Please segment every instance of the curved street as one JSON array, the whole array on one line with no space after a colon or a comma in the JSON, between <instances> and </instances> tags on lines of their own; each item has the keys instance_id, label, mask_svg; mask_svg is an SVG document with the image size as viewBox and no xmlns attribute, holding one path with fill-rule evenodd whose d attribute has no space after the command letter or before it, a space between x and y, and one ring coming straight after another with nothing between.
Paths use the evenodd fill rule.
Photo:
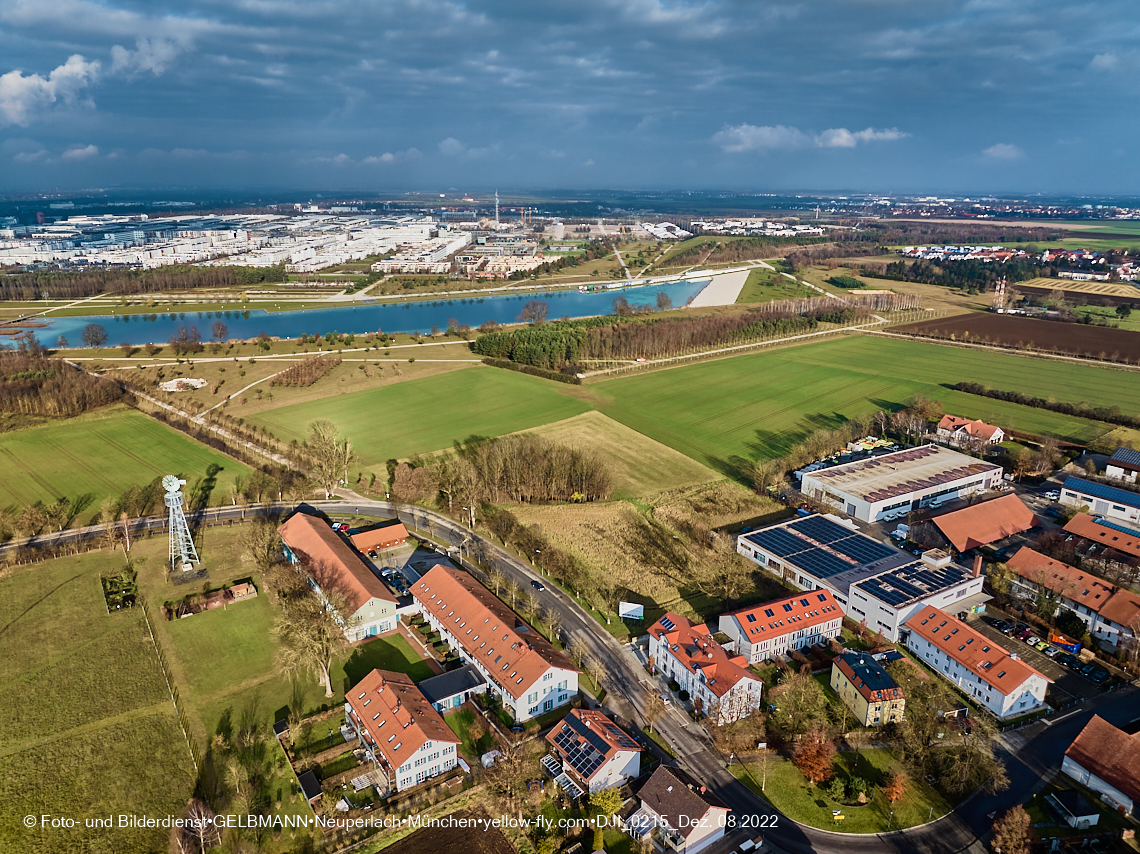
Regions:
<instances>
[{"instance_id":1,"label":"curved street","mask_svg":"<svg viewBox=\"0 0 1140 854\"><path fill-rule=\"evenodd\" d=\"M1000 748L1011 782L1009 790L994 796L974 795L952 813L929 824L909 830L873 835L835 833L799 825L785 818L726 770L724 761L700 727L673 706L655 727L677 753L678 761L732 807L734 816L777 816L774 829L767 819L768 829L740 831L709 849L710 854L730 851L743 840L762 833L768 847L791 854L822 852L829 854L877 854L881 852L919 852L923 854L955 854L966 851L982 854L992 821L988 815L1025 801L1058 771L1064 751L1094 713L1121 727L1140 716L1136 684L1129 684L1114 692L1099 695L1060 716L1000 737ZM311 508L335 516L395 518L439 545L455 560L481 575L468 559L474 552L485 568L496 568L527 590L531 581L544 578L535 568L456 521L425 508L360 498L307 502ZM553 582L537 595L542 604L561 615L564 636L583 639L605 666L606 709L643 725L646 699L657 687L628 646L621 644ZM297 506L291 503L268 503L252 505L211 508L190 516L192 527L287 514ZM102 536L102 526L89 526L0 545L1 558L27 545L56 546L90 542ZM152 516L131 521L134 532L157 532L165 529L166 517Z\"/></svg>"}]
</instances>

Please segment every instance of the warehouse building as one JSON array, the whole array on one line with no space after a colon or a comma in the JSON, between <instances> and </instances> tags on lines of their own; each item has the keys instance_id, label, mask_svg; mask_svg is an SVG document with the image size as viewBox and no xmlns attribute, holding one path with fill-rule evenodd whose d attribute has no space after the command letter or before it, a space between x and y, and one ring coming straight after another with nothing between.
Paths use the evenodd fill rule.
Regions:
<instances>
[{"instance_id":1,"label":"warehouse building","mask_svg":"<svg viewBox=\"0 0 1140 854\"><path fill-rule=\"evenodd\" d=\"M986 600L979 565L972 571L952 562L948 554L934 549L917 558L860 533L850 522L831 515L810 515L739 536L737 552L802 590L828 590L847 616L897 642L900 628L925 603L957 612L974 608Z\"/></svg>"},{"instance_id":2,"label":"warehouse building","mask_svg":"<svg viewBox=\"0 0 1140 854\"><path fill-rule=\"evenodd\" d=\"M800 491L813 499L829 505L861 521L873 522L894 511L906 511L928 506L936 506L942 501L990 490L1002 482L1002 467L932 444L920 446L803 474Z\"/></svg>"},{"instance_id":3,"label":"warehouse building","mask_svg":"<svg viewBox=\"0 0 1140 854\"><path fill-rule=\"evenodd\" d=\"M1140 494L1104 484L1075 477L1069 477L1064 483L1060 492L1060 502L1065 505L1075 507L1088 507L1091 514L1136 528L1140 527Z\"/></svg>"}]
</instances>

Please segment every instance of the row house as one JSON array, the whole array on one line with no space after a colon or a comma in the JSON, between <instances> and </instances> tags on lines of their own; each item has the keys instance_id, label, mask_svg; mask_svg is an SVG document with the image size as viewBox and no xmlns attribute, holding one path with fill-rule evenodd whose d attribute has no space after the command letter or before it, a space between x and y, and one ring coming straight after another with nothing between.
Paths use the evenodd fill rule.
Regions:
<instances>
[{"instance_id":1,"label":"row house","mask_svg":"<svg viewBox=\"0 0 1140 854\"><path fill-rule=\"evenodd\" d=\"M649 629L649 653L659 671L677 682L681 690L688 692L696 709L711 715L721 722L731 722L747 715L760 706L763 684L748 668L748 661L743 656L731 655L717 642L704 624L694 624L685 617L668 612Z\"/></svg>"},{"instance_id":2,"label":"row house","mask_svg":"<svg viewBox=\"0 0 1140 854\"><path fill-rule=\"evenodd\" d=\"M488 689L502 704L515 721L522 722L567 704L578 692L578 669L548 641L530 627L514 612L470 575L455 568L436 565L410 588L413 598L428 623L467 662L473 665L488 684Z\"/></svg>"},{"instance_id":3,"label":"row house","mask_svg":"<svg viewBox=\"0 0 1140 854\"><path fill-rule=\"evenodd\" d=\"M403 791L450 770L458 764L458 738L407 675L374 669L347 692L345 704L346 717L358 734L376 769L384 779L386 793Z\"/></svg>"},{"instance_id":4,"label":"row house","mask_svg":"<svg viewBox=\"0 0 1140 854\"><path fill-rule=\"evenodd\" d=\"M753 606L723 615L719 619L719 630L734 640L734 650L752 663L767 659L773 659L791 652L836 638L840 633L844 614L829 590L823 589L795 595Z\"/></svg>"}]
</instances>

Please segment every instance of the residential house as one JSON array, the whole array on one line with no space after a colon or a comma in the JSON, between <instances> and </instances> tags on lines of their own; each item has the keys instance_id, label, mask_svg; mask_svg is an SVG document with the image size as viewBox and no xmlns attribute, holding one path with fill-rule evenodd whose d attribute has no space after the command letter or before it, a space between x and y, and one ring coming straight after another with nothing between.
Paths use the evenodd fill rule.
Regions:
<instances>
[{"instance_id":1,"label":"residential house","mask_svg":"<svg viewBox=\"0 0 1140 854\"><path fill-rule=\"evenodd\" d=\"M425 619L466 662L472 664L489 686L489 691L516 721L521 722L568 704L578 691L578 669L560 652L467 572L437 564L413 585L410 592Z\"/></svg>"},{"instance_id":2,"label":"residential house","mask_svg":"<svg viewBox=\"0 0 1140 854\"><path fill-rule=\"evenodd\" d=\"M1088 627L1089 633L1103 645L1118 647L1123 639L1134 639L1140 626L1140 595L1118 587L1098 577L1056 560L1027 547L1023 547L1007 562L1007 566L1016 572L1010 592L1022 598L1036 600L1045 592L1054 598L1058 607L1063 607L1075 613Z\"/></svg>"},{"instance_id":3,"label":"residential house","mask_svg":"<svg viewBox=\"0 0 1140 854\"><path fill-rule=\"evenodd\" d=\"M734 640L734 650L752 663L765 659L773 659L799 649L825 642L840 635L844 613L827 589L798 594L731 612L719 617L719 630Z\"/></svg>"},{"instance_id":4,"label":"residential house","mask_svg":"<svg viewBox=\"0 0 1140 854\"><path fill-rule=\"evenodd\" d=\"M944 611L929 606L923 608L908 620L905 644L919 658L1000 719L1016 717L1044 707L1047 687L1052 681L1014 654Z\"/></svg>"},{"instance_id":5,"label":"residential house","mask_svg":"<svg viewBox=\"0 0 1140 854\"><path fill-rule=\"evenodd\" d=\"M901 688L879 662L866 653L848 652L840 655L832 662L830 685L837 695L852 711L863 726L875 726L902 721L905 709L905 698Z\"/></svg>"},{"instance_id":6,"label":"residential house","mask_svg":"<svg viewBox=\"0 0 1140 854\"><path fill-rule=\"evenodd\" d=\"M564 771L586 791L593 793L607 788L620 786L640 775L640 758L643 748L601 711L595 710L574 709L547 734L546 738Z\"/></svg>"},{"instance_id":7,"label":"residential house","mask_svg":"<svg viewBox=\"0 0 1140 854\"><path fill-rule=\"evenodd\" d=\"M385 784L377 788L386 789L385 794L403 791L449 770L457 765L459 739L407 675L374 669L346 693L345 708L347 719L356 730Z\"/></svg>"},{"instance_id":8,"label":"residential house","mask_svg":"<svg viewBox=\"0 0 1140 854\"><path fill-rule=\"evenodd\" d=\"M1137 476L1140 471L1140 451L1122 447L1116 450L1106 462L1105 474L1106 478L1121 480L1133 484L1137 484Z\"/></svg>"},{"instance_id":9,"label":"residential house","mask_svg":"<svg viewBox=\"0 0 1140 854\"><path fill-rule=\"evenodd\" d=\"M1099 517L1094 517L1084 513L1077 513L1064 527L1065 532L1077 538L1077 551L1083 558L1110 563L1120 563L1134 565L1140 564L1140 530L1135 530Z\"/></svg>"},{"instance_id":10,"label":"residential house","mask_svg":"<svg viewBox=\"0 0 1140 854\"><path fill-rule=\"evenodd\" d=\"M944 415L936 427L936 434L953 445L963 446L996 444L1002 442L1005 438L1005 432L999 427L988 424L980 420L974 420L952 415Z\"/></svg>"},{"instance_id":11,"label":"residential house","mask_svg":"<svg viewBox=\"0 0 1140 854\"><path fill-rule=\"evenodd\" d=\"M684 617L670 612L660 618L649 630L649 654L660 672L677 682L680 688L689 694L695 708L722 721L732 721L747 715L760 706L763 686L762 681L748 669L748 660L742 656L729 654L713 637L706 625L693 623Z\"/></svg>"},{"instance_id":12,"label":"residential house","mask_svg":"<svg viewBox=\"0 0 1140 854\"><path fill-rule=\"evenodd\" d=\"M630 834L636 839L649 835L658 848L680 854L696 854L724 837L731 808L683 770L662 766L655 771L637 793L641 807L626 820Z\"/></svg>"},{"instance_id":13,"label":"residential house","mask_svg":"<svg viewBox=\"0 0 1140 854\"><path fill-rule=\"evenodd\" d=\"M398 622L396 596L372 571L346 541L320 518L297 512L278 528L284 545L284 554L293 565L301 567L316 590L323 595L335 595L345 602L344 612L340 615L347 639L355 641L394 630Z\"/></svg>"},{"instance_id":14,"label":"residential house","mask_svg":"<svg viewBox=\"0 0 1140 854\"><path fill-rule=\"evenodd\" d=\"M1100 794L1101 798L1115 809L1123 809L1127 815L1136 815L1136 803L1140 801L1140 734L1128 734L1095 714L1065 753L1061 770L1077 782Z\"/></svg>"}]
</instances>

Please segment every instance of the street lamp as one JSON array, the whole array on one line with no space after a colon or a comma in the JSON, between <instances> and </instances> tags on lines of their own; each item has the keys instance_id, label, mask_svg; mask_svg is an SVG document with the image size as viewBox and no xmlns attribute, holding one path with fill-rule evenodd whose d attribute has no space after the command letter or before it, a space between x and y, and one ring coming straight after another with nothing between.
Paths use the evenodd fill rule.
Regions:
<instances>
[{"instance_id":1,"label":"street lamp","mask_svg":"<svg viewBox=\"0 0 1140 854\"><path fill-rule=\"evenodd\" d=\"M889 821L887 831L889 832L890 831L893 824L893 819L894 811L892 810L891 809L890 814Z\"/></svg>"}]
</instances>

